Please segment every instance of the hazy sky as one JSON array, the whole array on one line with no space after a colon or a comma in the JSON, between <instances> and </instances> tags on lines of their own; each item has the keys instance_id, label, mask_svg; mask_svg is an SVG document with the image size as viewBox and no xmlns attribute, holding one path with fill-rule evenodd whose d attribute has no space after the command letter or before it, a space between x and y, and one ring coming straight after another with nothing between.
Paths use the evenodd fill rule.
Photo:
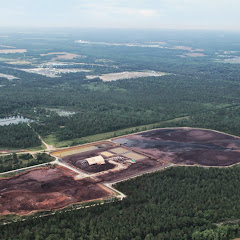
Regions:
<instances>
[{"instance_id":1,"label":"hazy sky","mask_svg":"<svg viewBox=\"0 0 240 240\"><path fill-rule=\"evenodd\" d=\"M240 30L240 0L9 0L0 0L0 26L7 27L75 27L120 28L166 28L197 29L227 29L231 30L236 29Z\"/></svg>"}]
</instances>

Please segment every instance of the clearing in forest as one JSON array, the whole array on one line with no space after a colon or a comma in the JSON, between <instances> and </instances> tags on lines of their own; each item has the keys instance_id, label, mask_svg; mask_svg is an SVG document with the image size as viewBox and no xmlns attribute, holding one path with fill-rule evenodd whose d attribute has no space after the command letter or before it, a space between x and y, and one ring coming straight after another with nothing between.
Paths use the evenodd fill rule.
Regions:
<instances>
[{"instance_id":1,"label":"clearing in forest","mask_svg":"<svg viewBox=\"0 0 240 240\"><path fill-rule=\"evenodd\" d=\"M167 75L168 73L152 71L141 71L137 72L125 72L111 73L100 75L88 75L87 78L90 79L99 78L105 82L112 81L114 81L124 79L138 78L145 77L155 77Z\"/></svg>"}]
</instances>

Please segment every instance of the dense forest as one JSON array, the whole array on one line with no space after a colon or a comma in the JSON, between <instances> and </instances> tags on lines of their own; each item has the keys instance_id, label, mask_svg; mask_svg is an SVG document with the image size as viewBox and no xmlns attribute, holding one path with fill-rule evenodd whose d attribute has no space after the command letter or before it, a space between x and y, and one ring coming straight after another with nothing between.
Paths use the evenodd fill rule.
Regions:
<instances>
[{"instance_id":1,"label":"dense forest","mask_svg":"<svg viewBox=\"0 0 240 240\"><path fill-rule=\"evenodd\" d=\"M37 146L41 145L41 142L38 136L30 127L23 123L20 123L16 125L15 124L11 124L7 126L0 126L0 147L5 147L5 148L9 147L14 148L24 148Z\"/></svg>"},{"instance_id":2,"label":"dense forest","mask_svg":"<svg viewBox=\"0 0 240 240\"><path fill-rule=\"evenodd\" d=\"M240 168L236 167L223 169L217 168L204 169L197 167L178 167L159 172L149 174L117 184L116 188L127 195L125 200L85 209L68 212L56 213L55 215L42 218L30 219L22 222L12 223L8 225L0 226L0 239L23 240L30 240L34 239L43 240L64 240L62 239L97 240L101 239L108 240L153 240L157 239L172 240L216 240L229 240L240 236Z\"/></svg>"},{"instance_id":3,"label":"dense forest","mask_svg":"<svg viewBox=\"0 0 240 240\"><path fill-rule=\"evenodd\" d=\"M177 32L150 32L145 36L138 33L139 43L145 43L149 41L165 41L165 47L159 48L91 45L80 45L74 41L83 38L87 33L72 33L66 34L66 39L61 39L58 35L49 33L45 35L49 40L44 42L38 39L39 35L33 33L30 37L26 34L12 34L7 40L1 39L2 43L28 49L24 56L19 53L1 55L0 68L0 73L12 75L18 78L10 81L5 78L0 77L0 117L19 115L35 120L31 124L34 130L47 139L48 135L53 135L58 141L73 140L72 144L78 143L77 138L153 123L157 126L190 126L211 128L239 135L239 123L240 89L239 85L240 77L240 70L238 64L224 63L224 59L233 58L239 55L239 35L229 34L223 39L212 33L202 33L201 37L187 32L183 35ZM8 126L0 127L1 135L0 148L10 147L19 148L41 145L32 129L27 129L26 125L21 124L17 126ZM79 55L79 58L60 61L65 63L54 68L84 68L92 72L67 73L54 78L23 71L24 69L40 67L52 60L53 55L43 55L52 52L68 52ZM104 82L98 78L87 80L86 75L96 75L115 72L130 71L140 71L145 70L160 71L170 74L160 77L150 77ZM113 34L106 34L104 39L102 34L89 35L89 41L116 41L118 36L124 36L125 41L136 41L135 36L127 32L117 32ZM189 52L188 50L174 49L175 44L196 49L202 48L205 56L201 57L179 57ZM76 113L69 116L61 116L50 109L73 111ZM176 118L185 118L168 125L163 122ZM13 65L8 62L14 59L20 63ZM20 64L24 60L30 62L24 65ZM230 55L223 52L232 51Z\"/></svg>"}]
</instances>

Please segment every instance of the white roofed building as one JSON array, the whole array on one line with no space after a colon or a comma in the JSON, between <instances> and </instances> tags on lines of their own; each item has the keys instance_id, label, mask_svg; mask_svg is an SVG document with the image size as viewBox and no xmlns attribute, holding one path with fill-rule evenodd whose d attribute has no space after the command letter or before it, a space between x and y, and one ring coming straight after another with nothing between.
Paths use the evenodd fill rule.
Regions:
<instances>
[{"instance_id":1,"label":"white roofed building","mask_svg":"<svg viewBox=\"0 0 240 240\"><path fill-rule=\"evenodd\" d=\"M105 164L105 161L103 157L101 156L98 156L94 157L85 159L88 163L90 165L99 164L100 165Z\"/></svg>"}]
</instances>

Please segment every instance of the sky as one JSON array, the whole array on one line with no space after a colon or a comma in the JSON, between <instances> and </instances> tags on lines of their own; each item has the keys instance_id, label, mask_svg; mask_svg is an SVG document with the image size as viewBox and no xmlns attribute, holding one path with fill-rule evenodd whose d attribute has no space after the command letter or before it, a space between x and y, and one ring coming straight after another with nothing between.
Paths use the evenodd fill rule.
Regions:
<instances>
[{"instance_id":1,"label":"sky","mask_svg":"<svg viewBox=\"0 0 240 240\"><path fill-rule=\"evenodd\" d=\"M144 29L148 28L159 29L205 29L228 30L240 30L240 0L13 0L9 1L5 0L0 0L0 27L52 27L93 28L129 28Z\"/></svg>"}]
</instances>

